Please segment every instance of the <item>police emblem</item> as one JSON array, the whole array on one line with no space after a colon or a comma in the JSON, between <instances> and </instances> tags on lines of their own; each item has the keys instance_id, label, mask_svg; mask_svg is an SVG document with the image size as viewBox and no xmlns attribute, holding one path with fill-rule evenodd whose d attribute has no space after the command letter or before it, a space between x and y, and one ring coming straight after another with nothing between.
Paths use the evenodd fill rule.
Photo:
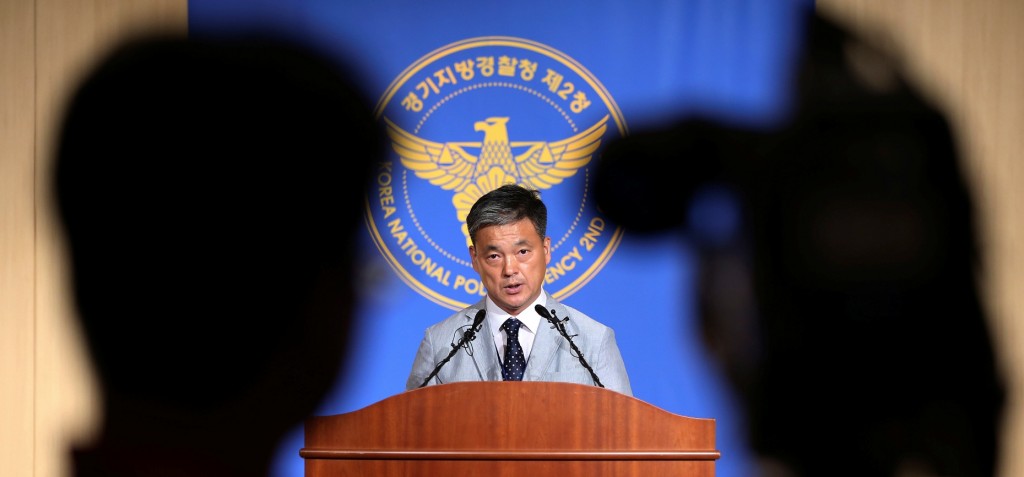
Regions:
<instances>
[{"instance_id":1,"label":"police emblem","mask_svg":"<svg viewBox=\"0 0 1024 477\"><path fill-rule=\"evenodd\" d=\"M453 43L427 54L399 74L384 93L374 113L386 126L391 144L390 155L379 165L366 208L367 225L378 249L403 281L428 299L449 308L460 309L487 294L470 264L469 239L465 219L475 199L509 181L539 190L549 210L548 233L552 240L551 260L545 278L545 291L561 300L582 288L604 267L620 243L622 231L608 223L594 205L589 191L591 170L602 143L626 134L625 122L613 99L596 78L575 60L552 48L520 37L480 37Z\"/></svg>"}]
</instances>

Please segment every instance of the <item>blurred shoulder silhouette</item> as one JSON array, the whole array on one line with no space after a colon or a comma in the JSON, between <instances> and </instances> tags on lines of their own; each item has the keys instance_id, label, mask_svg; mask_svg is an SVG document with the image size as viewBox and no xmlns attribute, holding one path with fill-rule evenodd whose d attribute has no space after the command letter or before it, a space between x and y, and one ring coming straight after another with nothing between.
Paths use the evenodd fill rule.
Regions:
<instances>
[{"instance_id":1,"label":"blurred shoulder silhouette","mask_svg":"<svg viewBox=\"0 0 1024 477\"><path fill-rule=\"evenodd\" d=\"M339 375L355 307L354 257L363 201L373 162L382 156L384 142L356 69L305 46L270 36L255 35L246 38L198 40L181 37L147 37L125 42L103 58L74 91L63 118L52 179L58 212L67 240L76 310L100 387L103 419L97 440L72 451L75 476L264 476L281 437L313 412Z\"/></svg>"},{"instance_id":2,"label":"blurred shoulder silhouette","mask_svg":"<svg viewBox=\"0 0 1024 477\"><path fill-rule=\"evenodd\" d=\"M702 240L697 227L684 229L699 247L701 328L707 345L732 383L745 415L749 444L761 463L759 475L810 476L895 476L992 477L996 471L1005 387L979 294L980 269L973 203L960 161L958 146L945 116L905 81L892 54L878 49L825 18L812 14L806 26L804 47L795 78L796 102L788 119L776 128L746 127L705 117L688 117L663 130L637 133L608 145L597 167L595 200L614 222L635 233L658 233L693 225L691 202L709 187L731 191L742 219L739 231L724 240Z\"/></svg>"}]
</instances>

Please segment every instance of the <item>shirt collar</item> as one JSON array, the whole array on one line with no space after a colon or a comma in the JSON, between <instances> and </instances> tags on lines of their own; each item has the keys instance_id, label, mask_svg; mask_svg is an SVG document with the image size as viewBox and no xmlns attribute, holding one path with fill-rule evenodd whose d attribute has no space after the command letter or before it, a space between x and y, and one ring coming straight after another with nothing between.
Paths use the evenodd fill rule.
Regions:
<instances>
[{"instance_id":1,"label":"shirt collar","mask_svg":"<svg viewBox=\"0 0 1024 477\"><path fill-rule=\"evenodd\" d=\"M515 316L531 332L536 333L542 319L535 309L536 305L546 305L547 299L546 292L542 289L536 300L532 303L518 315ZM506 319L512 316L496 305L488 296L485 301L486 314L488 325L493 335L497 333Z\"/></svg>"}]
</instances>

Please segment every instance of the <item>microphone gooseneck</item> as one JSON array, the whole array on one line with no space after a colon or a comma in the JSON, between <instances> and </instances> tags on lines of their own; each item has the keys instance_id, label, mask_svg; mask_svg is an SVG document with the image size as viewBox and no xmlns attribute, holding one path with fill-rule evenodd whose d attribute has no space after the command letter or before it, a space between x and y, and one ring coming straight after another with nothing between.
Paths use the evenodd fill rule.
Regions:
<instances>
[{"instance_id":1,"label":"microphone gooseneck","mask_svg":"<svg viewBox=\"0 0 1024 477\"><path fill-rule=\"evenodd\" d=\"M440 370L465 344L474 340L477 332L484 319L486 312L484 309L480 309L476 314L474 318L473 323L467 331L465 331L457 343L452 345L452 349L446 357L441 361L419 386L421 388L425 386L433 378L437 375Z\"/></svg>"},{"instance_id":2,"label":"microphone gooseneck","mask_svg":"<svg viewBox=\"0 0 1024 477\"><path fill-rule=\"evenodd\" d=\"M571 336L567 332L564 323L569 319L559 320L554 316L554 310L549 311L539 304L534 307L537 313L551 323L554 327L568 342L571 349L579 360L583 367L587 369L591 376L597 386L605 388L592 368L585 359L582 353L574 343Z\"/></svg>"}]
</instances>

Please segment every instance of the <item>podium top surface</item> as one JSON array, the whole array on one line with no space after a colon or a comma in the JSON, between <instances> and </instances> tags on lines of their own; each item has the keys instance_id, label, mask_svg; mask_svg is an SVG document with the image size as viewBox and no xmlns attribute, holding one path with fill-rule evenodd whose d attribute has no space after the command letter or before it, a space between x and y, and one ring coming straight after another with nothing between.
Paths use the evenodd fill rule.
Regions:
<instances>
[{"instance_id":1,"label":"podium top surface","mask_svg":"<svg viewBox=\"0 0 1024 477\"><path fill-rule=\"evenodd\" d=\"M490 451L496 449L511 451L529 450L644 453L681 452L717 457L714 419L686 417L666 411L636 398L598 387L576 384L548 382L459 382L425 387L397 394L359 410L348 413L308 418L305 425L305 452L341 449L352 452L386 449L393 451Z\"/></svg>"}]
</instances>

